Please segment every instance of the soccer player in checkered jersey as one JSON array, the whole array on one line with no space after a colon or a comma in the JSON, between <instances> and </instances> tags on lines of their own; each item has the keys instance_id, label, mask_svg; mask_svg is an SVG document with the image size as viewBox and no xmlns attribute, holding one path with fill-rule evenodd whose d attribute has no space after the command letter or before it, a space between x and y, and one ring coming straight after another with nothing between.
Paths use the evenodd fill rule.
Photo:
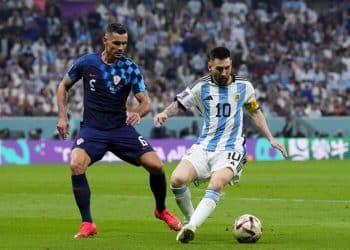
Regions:
<instances>
[{"instance_id":1,"label":"soccer player in checkered jersey","mask_svg":"<svg viewBox=\"0 0 350 250\"><path fill-rule=\"evenodd\" d=\"M176 240L185 244L194 239L196 229L205 221L214 210L220 198L220 193L227 184L237 182L242 172L246 152L245 145L245 139L242 134L243 118L243 108L247 110L255 124L269 141L273 147L281 151L284 157L287 157L286 149L279 143L272 136L262 112L255 98L254 90L251 83L247 80L232 74L232 61L230 57L230 51L224 47L216 47L210 52L208 66L209 74L199 79L192 85L176 96L176 100L163 111L154 117L154 124L160 126L170 117L176 115L179 111L194 107L202 113L204 120L202 132L196 142L182 159L171 175L171 187L178 205L185 217L184 225L177 235ZM199 183L209 178L209 183L202 199L194 210L192 203L190 191L187 185L191 182Z\"/></svg>"},{"instance_id":2,"label":"soccer player in checkered jersey","mask_svg":"<svg viewBox=\"0 0 350 250\"><path fill-rule=\"evenodd\" d=\"M85 173L90 165L101 159L108 150L113 153L121 159L131 164L144 167L150 173L149 183L155 199L156 207L154 211L156 217L166 222L170 228L176 231L181 230L181 222L165 207L166 189L166 180L162 162L150 144L132 127L141 121L142 117L150 111L150 101L146 89L143 77L138 66L124 55L128 40L127 30L122 24L112 23L107 26L103 37L104 49L103 53L95 53L83 55L77 59L59 84L57 93L58 115L57 128L61 137L66 138L68 134L68 122L66 106L67 93L74 83L81 79L83 80L84 94L84 112L79 134L72 148L70 166L72 174L71 178L74 196L82 218L82 224L74 238L82 238L96 234L96 226L92 218L90 210L90 189ZM133 112L126 112L126 101L131 90L140 104Z\"/></svg>"}]
</instances>

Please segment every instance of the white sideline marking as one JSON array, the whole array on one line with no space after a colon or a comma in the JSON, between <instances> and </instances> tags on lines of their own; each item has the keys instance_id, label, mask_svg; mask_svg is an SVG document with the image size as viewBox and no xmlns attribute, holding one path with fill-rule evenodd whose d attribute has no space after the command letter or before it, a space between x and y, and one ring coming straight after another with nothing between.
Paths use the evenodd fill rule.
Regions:
<instances>
[{"instance_id":1,"label":"white sideline marking","mask_svg":"<svg viewBox=\"0 0 350 250\"><path fill-rule=\"evenodd\" d=\"M254 197L248 198L232 197L225 197L225 199L229 199L245 201L255 201L278 202L304 202L327 203L350 203L350 200L333 200L327 199L323 200L319 199L306 199L284 198L262 198ZM153 201L153 197L150 195L145 196L143 195L138 196L136 195L130 195L110 194L99 194L99 198L100 197L111 199L116 199L114 198L122 199L146 199L144 200L152 199ZM33 197L41 197L41 198L46 195L42 194L38 194L28 193L24 192L24 193L15 194L18 196L27 196L29 195ZM71 194L59 194L51 195L51 194L46 196L51 197L71 197ZM1 192L0 197L5 198L9 197L13 198L13 194L11 193L2 193ZM225 196L225 192L220 195ZM168 198L173 196L169 195L168 194ZM196 197L194 198L198 198L200 197Z\"/></svg>"},{"instance_id":2,"label":"white sideline marking","mask_svg":"<svg viewBox=\"0 0 350 250\"><path fill-rule=\"evenodd\" d=\"M279 202L283 201L288 202L306 202L329 203L350 203L350 200L328 200L310 199L297 199L279 198L235 198L236 200L251 201L266 201Z\"/></svg>"},{"instance_id":3,"label":"white sideline marking","mask_svg":"<svg viewBox=\"0 0 350 250\"><path fill-rule=\"evenodd\" d=\"M260 198L256 197L248 198L239 198L231 197L229 198L234 200L249 201L253 201L282 202L306 202L325 203L350 203L350 200L334 200L326 199L328 200L312 199L296 199L290 198L292 199L286 198ZM99 195L102 196L106 196L123 198L136 199L153 199L153 197L151 196L145 196L125 195L121 195L115 194L117 195ZM226 193L222 193L223 196ZM228 197L224 198L227 199L227 198ZM167 196L170 197L172 196Z\"/></svg>"}]
</instances>

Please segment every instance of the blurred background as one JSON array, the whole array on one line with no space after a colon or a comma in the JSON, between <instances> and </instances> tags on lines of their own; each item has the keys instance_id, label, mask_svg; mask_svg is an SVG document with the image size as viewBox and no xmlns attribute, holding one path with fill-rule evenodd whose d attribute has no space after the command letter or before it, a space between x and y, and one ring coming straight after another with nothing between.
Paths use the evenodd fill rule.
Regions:
<instances>
[{"instance_id":1,"label":"blurred background","mask_svg":"<svg viewBox=\"0 0 350 250\"><path fill-rule=\"evenodd\" d=\"M196 111L189 111L182 116L169 119L163 127L154 128L152 120L155 113L165 108L180 91L207 72L207 54L213 47L223 45L231 50L235 73L249 79L255 88L257 97L272 132L287 150L291 160L285 160L255 128L247 117L245 129L248 160L240 184L224 189L222 208L217 209L202 229L195 244L186 246L186 250L195 249L221 249L244 248L233 242L231 228L235 217L247 213L256 215L263 223L265 233L253 249L350 249L350 184L349 180L350 146L350 0L143 0L0 0L0 249L168 249L181 249L174 239L174 234L162 224L154 220L152 214L154 203L143 171L131 170L114 155L108 151L98 165L88 170L89 182L93 190L92 203L93 213L101 230L96 239L75 241L71 238L80 220L71 191L69 163L71 148L78 131L83 109L83 93L82 82L76 83L69 93L70 134L68 140L59 140L56 131L57 116L56 87L76 58L83 54L103 50L101 36L107 23L118 22L125 24L129 31L128 56L141 67L152 102L152 111L136 128L150 143L164 163L167 178L201 131L202 119ZM194 205L202 198L206 185L191 189ZM168 187L167 207L180 216ZM128 107L135 105L135 98L129 97Z\"/></svg>"},{"instance_id":2,"label":"blurred background","mask_svg":"<svg viewBox=\"0 0 350 250\"><path fill-rule=\"evenodd\" d=\"M57 118L56 87L74 60L81 54L104 50L101 38L107 23L118 22L125 24L129 31L128 56L141 67L152 102L152 111L136 129L147 138L168 138L193 139L200 133L202 120L195 111L188 111L184 116L170 119L164 127L154 128L152 124L153 115L168 105L177 93L207 72L207 53L215 46L226 46L231 50L235 73L249 79L256 89L256 95L274 135L283 138L349 138L350 132L350 1L256 0L166 0L162 1L116 0L91 1L85 0L1 0L0 8L0 139L57 139L56 124ZM83 109L83 84L79 81L69 93L70 139L74 139L78 131ZM259 134L247 118L245 133L248 138L260 138ZM127 106L135 106L135 100L131 95Z\"/></svg>"}]
</instances>

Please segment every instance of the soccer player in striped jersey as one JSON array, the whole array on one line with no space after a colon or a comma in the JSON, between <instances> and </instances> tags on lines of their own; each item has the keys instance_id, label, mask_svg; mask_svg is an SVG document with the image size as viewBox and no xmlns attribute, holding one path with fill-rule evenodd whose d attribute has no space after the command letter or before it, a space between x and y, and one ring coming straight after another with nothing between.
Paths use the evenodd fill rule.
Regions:
<instances>
[{"instance_id":1,"label":"soccer player in striped jersey","mask_svg":"<svg viewBox=\"0 0 350 250\"><path fill-rule=\"evenodd\" d=\"M154 117L154 122L156 126L162 125L168 118L177 114L181 109L185 110L192 107L196 107L204 117L204 121L202 131L197 141L183 158L173 172L171 178L171 185L177 204L185 217L184 225L175 239L185 244L194 239L196 229L205 221L214 210L220 198L220 193L227 184L237 182L242 172L246 152L245 139L242 134L243 120L243 108L247 110L255 124L269 141L273 147L281 151L284 157L287 157L287 152L283 145L277 142L270 132L263 114L255 98L255 92L251 83L247 80L232 74L232 61L230 57L230 51L224 47L216 47L210 52L208 66L209 74L196 81L193 85L176 96L176 100L163 111ZM194 210L192 203L190 191L187 185L191 182L199 183L204 180L210 180L203 198Z\"/></svg>"},{"instance_id":2,"label":"soccer player in striped jersey","mask_svg":"<svg viewBox=\"0 0 350 250\"><path fill-rule=\"evenodd\" d=\"M106 152L110 151L126 162L137 166L142 165L149 173L149 183L155 199L156 206L154 213L157 218L166 222L170 228L176 231L181 230L181 222L165 207L166 189L166 180L162 162L150 144L132 126L140 122L141 118L150 111L150 101L146 89L143 77L138 66L124 55L128 39L127 29L122 25L115 22L107 26L103 39L104 49L103 53L95 53L83 55L76 60L66 75L59 84L57 93L58 115L58 121L57 128L61 137L66 138L68 133L68 121L66 108L67 92L78 80L83 79L84 95L84 113L79 134L72 149L70 165L72 174L72 183L74 196L82 218L82 224L75 238L82 238L93 236L97 231L90 212L90 188L85 173L88 167L103 157ZM138 107L132 112L126 112L126 103L128 95L132 91L139 103Z\"/></svg>"}]
</instances>

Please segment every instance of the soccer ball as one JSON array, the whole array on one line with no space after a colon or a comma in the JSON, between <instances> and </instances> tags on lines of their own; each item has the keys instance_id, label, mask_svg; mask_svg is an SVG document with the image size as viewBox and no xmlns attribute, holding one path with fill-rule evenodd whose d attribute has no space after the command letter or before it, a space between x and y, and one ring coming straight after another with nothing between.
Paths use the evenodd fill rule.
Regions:
<instances>
[{"instance_id":1,"label":"soccer ball","mask_svg":"<svg viewBox=\"0 0 350 250\"><path fill-rule=\"evenodd\" d=\"M244 214L236 219L233 225L233 234L236 240L241 243L254 243L258 241L262 234L262 225L259 219L253 215L249 214Z\"/></svg>"}]
</instances>

